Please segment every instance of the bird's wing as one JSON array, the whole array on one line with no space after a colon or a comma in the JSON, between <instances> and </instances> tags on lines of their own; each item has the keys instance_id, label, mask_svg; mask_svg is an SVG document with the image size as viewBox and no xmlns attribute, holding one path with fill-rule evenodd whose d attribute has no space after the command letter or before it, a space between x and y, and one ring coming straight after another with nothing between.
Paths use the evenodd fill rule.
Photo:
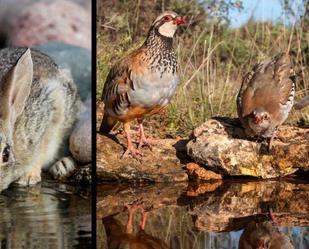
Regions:
<instances>
[{"instance_id":1,"label":"bird's wing","mask_svg":"<svg viewBox=\"0 0 309 249\"><path fill-rule=\"evenodd\" d=\"M241 116L245 116L249 114L257 107L262 107L270 113L276 112L279 107L279 103L286 106L294 97L294 84L291 75L291 63L288 55L280 54L271 60L264 61L255 65L252 71L245 76L237 99L237 103L238 111Z\"/></svg>"},{"instance_id":2,"label":"bird's wing","mask_svg":"<svg viewBox=\"0 0 309 249\"><path fill-rule=\"evenodd\" d=\"M255 101L254 96L256 96L256 92L258 89L258 93L259 93L261 86L259 86L258 78L261 76L265 69L265 62L261 62L261 63L256 64L251 71L244 76L241 87L238 94L237 99L237 109L239 117L243 117L251 113L254 109L256 105Z\"/></svg>"},{"instance_id":3,"label":"bird's wing","mask_svg":"<svg viewBox=\"0 0 309 249\"><path fill-rule=\"evenodd\" d=\"M131 103L128 95L128 91L135 89L134 81L132 79L134 76L143 74L143 70L141 70L141 58L144 51L143 49L139 49L130 54L124 58L118 63L113 66L110 71L106 79L103 90L101 99L103 100L106 108L110 109L117 115L123 115L127 110L130 107Z\"/></svg>"}]
</instances>

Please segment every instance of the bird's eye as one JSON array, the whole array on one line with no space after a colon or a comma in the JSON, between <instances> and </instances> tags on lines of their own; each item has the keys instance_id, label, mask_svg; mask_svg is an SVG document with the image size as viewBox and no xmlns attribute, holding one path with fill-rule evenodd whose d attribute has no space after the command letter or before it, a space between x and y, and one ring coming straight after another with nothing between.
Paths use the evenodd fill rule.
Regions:
<instances>
[{"instance_id":1,"label":"bird's eye","mask_svg":"<svg viewBox=\"0 0 309 249\"><path fill-rule=\"evenodd\" d=\"M8 145L6 145L2 153L2 162L4 163L8 162L10 155L10 146Z\"/></svg>"},{"instance_id":2,"label":"bird's eye","mask_svg":"<svg viewBox=\"0 0 309 249\"><path fill-rule=\"evenodd\" d=\"M173 18L169 15L165 16L164 16L163 20L164 18L164 21L168 22L166 21L171 21L172 19Z\"/></svg>"}]
</instances>

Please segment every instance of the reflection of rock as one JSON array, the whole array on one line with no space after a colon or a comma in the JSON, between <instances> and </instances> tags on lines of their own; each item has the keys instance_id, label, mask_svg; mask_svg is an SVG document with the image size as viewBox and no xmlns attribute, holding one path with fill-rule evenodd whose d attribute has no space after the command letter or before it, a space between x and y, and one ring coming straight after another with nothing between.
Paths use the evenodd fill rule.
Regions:
<instances>
[{"instance_id":1,"label":"reflection of rock","mask_svg":"<svg viewBox=\"0 0 309 249\"><path fill-rule=\"evenodd\" d=\"M194 137L187 145L187 151L189 156L198 163L206 166L211 169L225 174L234 176L239 175L245 175L266 178L270 178L279 177L291 174L299 169L308 170L309 168L308 158L309 150L309 130L288 126L281 126L278 133L280 139L274 141L272 150L268 153L266 143L253 141L246 138L237 120L226 118L219 118L209 120L194 130Z\"/></svg>"},{"instance_id":2,"label":"reflection of rock","mask_svg":"<svg viewBox=\"0 0 309 249\"><path fill-rule=\"evenodd\" d=\"M265 181L260 182L237 183L227 183L223 184L214 191L201 194L196 197L192 198L192 195L188 196L182 196L177 202L183 205L191 205L192 209L191 213L194 217L194 225L198 230L225 231L235 230L243 228L246 223L253 217L268 214L268 208L272 207L273 213L276 218L276 224L283 226L309 226L309 184L295 184L287 182Z\"/></svg>"},{"instance_id":3,"label":"reflection of rock","mask_svg":"<svg viewBox=\"0 0 309 249\"><path fill-rule=\"evenodd\" d=\"M280 232L277 226L272 222L268 221L257 223L255 221L251 221L246 227L243 233L240 238L239 245L239 249L265 248L276 249L276 248L285 249L292 249L294 248L288 236Z\"/></svg>"},{"instance_id":4,"label":"reflection of rock","mask_svg":"<svg viewBox=\"0 0 309 249\"><path fill-rule=\"evenodd\" d=\"M113 184L97 186L97 191L98 194L97 199L97 217L98 219L112 215L122 211L124 207L124 203L131 203L137 200L143 200L144 205L148 207L152 206L154 210L155 209L164 206L177 204L177 199L183 191L185 191L187 184L183 183L176 183L172 185L167 185L162 183L154 185L137 187L128 187L124 185L111 185Z\"/></svg>"},{"instance_id":5,"label":"reflection of rock","mask_svg":"<svg viewBox=\"0 0 309 249\"><path fill-rule=\"evenodd\" d=\"M58 41L86 48L91 48L91 20L89 12L79 5L71 1L65 0L56 0L54 1L40 1L29 6L24 6L24 8L21 12L12 22L11 28L7 35L8 35L8 43L12 46L28 46L28 47L52 41Z\"/></svg>"},{"instance_id":6,"label":"reflection of rock","mask_svg":"<svg viewBox=\"0 0 309 249\"><path fill-rule=\"evenodd\" d=\"M122 144L125 144L122 136L119 135L112 138L97 134L97 177L101 180L136 181L165 182L172 182L187 181L188 177L184 170L182 168L187 161L185 161L186 156L185 149L185 141L179 141L171 139L157 140L157 144L153 146L152 151L148 148L142 148L141 151L143 153L142 162L140 162L132 158L126 158L122 159L120 158L124 151L124 148Z\"/></svg>"},{"instance_id":7,"label":"reflection of rock","mask_svg":"<svg viewBox=\"0 0 309 249\"><path fill-rule=\"evenodd\" d=\"M146 207L154 206L149 213L145 229L148 234L165 241L171 249L189 249L206 248L205 245L214 245L208 247L225 249L238 248L239 238L242 232L240 230L245 228L250 221L255 220L263 222L269 220L269 207L272 207L272 213L281 231L293 238L295 248L309 248L309 228L305 227L309 225L309 200L309 185L285 182L267 181L245 182L240 180L228 181L220 180L214 183L209 182L200 184L196 183L187 187L187 183L159 184L144 185L140 184L132 186L108 184L97 187L97 224L101 227L97 231L98 245L102 246L106 240L105 233L102 228L102 218L112 216L125 227L127 220L127 213L124 205L141 199ZM138 220L133 223L136 232L139 225ZM303 247L297 246L302 243Z\"/></svg>"}]
</instances>

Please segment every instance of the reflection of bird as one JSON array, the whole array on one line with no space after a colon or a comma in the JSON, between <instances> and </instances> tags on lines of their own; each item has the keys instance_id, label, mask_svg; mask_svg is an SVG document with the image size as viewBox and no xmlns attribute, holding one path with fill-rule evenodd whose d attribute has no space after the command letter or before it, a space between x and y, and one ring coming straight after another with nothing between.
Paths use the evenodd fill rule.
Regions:
<instances>
[{"instance_id":1,"label":"reflection of bird","mask_svg":"<svg viewBox=\"0 0 309 249\"><path fill-rule=\"evenodd\" d=\"M173 49L173 37L178 26L185 23L184 19L171 11L166 11L157 17L150 28L147 39L142 46L125 57L112 67L107 77L102 94L102 99L105 105L104 116L100 129L101 133L109 133L117 121L124 122L124 129L127 139L127 149L123 156L130 154L135 157L141 154L133 147L130 135L130 122L136 118L139 124L140 134L139 148L143 145L149 145L150 141L145 138L142 122L145 117L158 112L168 104L175 92L178 81L177 72L177 64L176 55Z\"/></svg>"},{"instance_id":2,"label":"reflection of bird","mask_svg":"<svg viewBox=\"0 0 309 249\"><path fill-rule=\"evenodd\" d=\"M240 238L239 243L239 249L292 249L294 248L288 236L280 232L273 222L269 221L265 221L260 223L256 223L255 221L251 221L247 226L244 231Z\"/></svg>"},{"instance_id":3,"label":"reflection of bird","mask_svg":"<svg viewBox=\"0 0 309 249\"><path fill-rule=\"evenodd\" d=\"M237 107L238 115L247 135L252 136L261 136L269 139L269 150L271 147L271 143L274 137L276 129L286 120L294 102L295 85L291 77L292 75L291 64L289 56L285 54L281 54L270 60L262 62L254 66L252 72L248 73L243 80L242 85L237 98Z\"/></svg>"},{"instance_id":4,"label":"reflection of bird","mask_svg":"<svg viewBox=\"0 0 309 249\"><path fill-rule=\"evenodd\" d=\"M168 249L168 246L161 240L150 235L145 232L145 228L147 217L147 213L141 205L134 204L131 206L127 206L128 212L128 221L125 230L118 220L112 217L108 217L103 219L103 223L105 227L107 235L107 243L109 249L125 249L123 248L130 249ZM135 235L133 233L133 228L132 224L134 216L134 212L141 209L142 217L140 224L140 228L139 232Z\"/></svg>"}]
</instances>

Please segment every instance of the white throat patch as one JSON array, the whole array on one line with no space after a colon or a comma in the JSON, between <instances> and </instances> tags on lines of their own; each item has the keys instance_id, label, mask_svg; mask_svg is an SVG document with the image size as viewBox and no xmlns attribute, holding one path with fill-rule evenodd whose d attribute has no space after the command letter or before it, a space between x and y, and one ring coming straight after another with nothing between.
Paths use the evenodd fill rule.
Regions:
<instances>
[{"instance_id":1,"label":"white throat patch","mask_svg":"<svg viewBox=\"0 0 309 249\"><path fill-rule=\"evenodd\" d=\"M161 35L172 38L174 35L176 31L177 27L177 25L173 24L171 23L173 22L167 22L163 24L159 27L159 29L158 30Z\"/></svg>"}]
</instances>

